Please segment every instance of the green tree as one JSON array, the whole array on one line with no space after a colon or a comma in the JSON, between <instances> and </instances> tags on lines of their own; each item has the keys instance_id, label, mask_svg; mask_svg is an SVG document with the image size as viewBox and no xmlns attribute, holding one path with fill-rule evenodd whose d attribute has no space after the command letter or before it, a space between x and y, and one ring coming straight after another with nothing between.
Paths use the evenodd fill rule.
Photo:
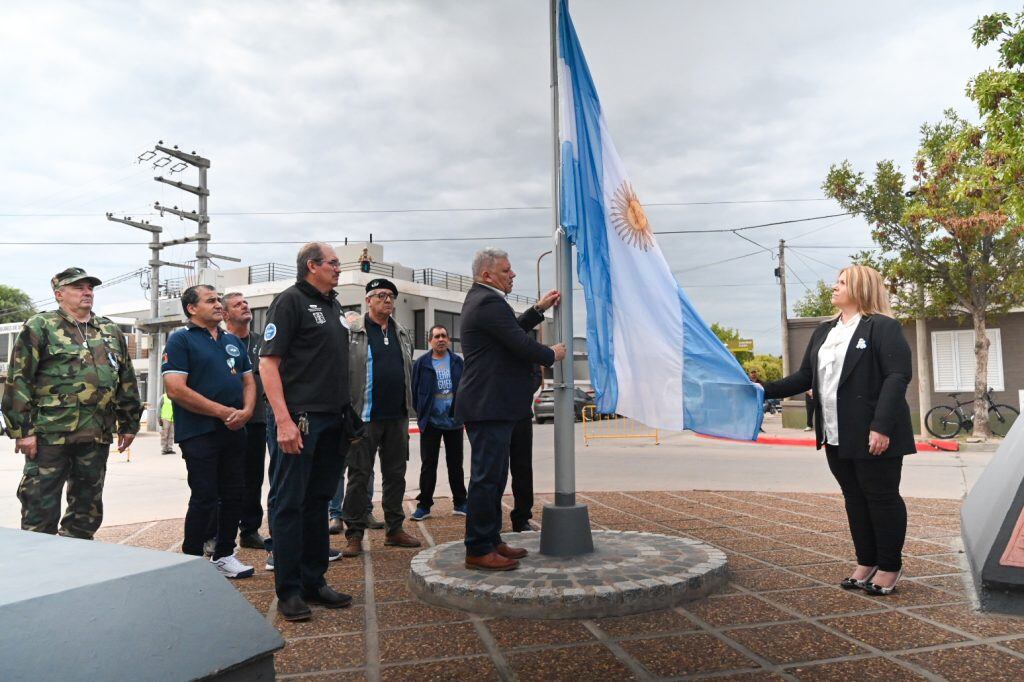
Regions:
<instances>
[{"instance_id":1,"label":"green tree","mask_svg":"<svg viewBox=\"0 0 1024 682\"><path fill-rule=\"evenodd\" d=\"M28 294L17 288L0 284L0 323L22 322L35 313L35 309Z\"/></svg>"},{"instance_id":2,"label":"green tree","mask_svg":"<svg viewBox=\"0 0 1024 682\"><path fill-rule=\"evenodd\" d=\"M763 382L775 381L782 378L782 357L764 354L753 355L752 358L742 363L745 371L749 374L753 371L757 373L759 380Z\"/></svg>"},{"instance_id":3,"label":"green tree","mask_svg":"<svg viewBox=\"0 0 1024 682\"><path fill-rule=\"evenodd\" d=\"M718 323L712 323L711 328L712 332L728 347L738 341L741 337L738 330L719 325ZM753 353L749 351L739 350L730 350L741 365L754 357Z\"/></svg>"},{"instance_id":4,"label":"green tree","mask_svg":"<svg viewBox=\"0 0 1024 682\"><path fill-rule=\"evenodd\" d=\"M794 312L797 317L817 317L834 315L837 311L831 301L832 295L832 286L823 281L819 280L814 287L806 292L804 296L794 306Z\"/></svg>"},{"instance_id":5,"label":"green tree","mask_svg":"<svg viewBox=\"0 0 1024 682\"><path fill-rule=\"evenodd\" d=\"M867 183L862 173L855 173L847 161L831 167L822 189L848 210L863 216L872 224L872 236L882 249L871 257L890 282L897 307L935 315L969 314L974 322L976 367L974 436L990 436L983 396L987 388L988 347L986 324L988 315L1005 312L1024 301L1024 253L1019 218L1006 210L1011 188L992 184L992 164L1002 163L988 149L985 131L948 110L940 123L923 125L912 178L916 186L905 192L905 177L890 160L878 163L874 180Z\"/></svg>"}]
</instances>

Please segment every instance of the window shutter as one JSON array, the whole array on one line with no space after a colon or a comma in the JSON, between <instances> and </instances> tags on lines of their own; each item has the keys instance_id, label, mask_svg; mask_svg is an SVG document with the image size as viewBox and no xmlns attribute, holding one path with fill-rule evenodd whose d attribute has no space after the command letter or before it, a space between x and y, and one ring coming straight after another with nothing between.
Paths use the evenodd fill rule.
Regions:
<instances>
[{"instance_id":1,"label":"window shutter","mask_svg":"<svg viewBox=\"0 0 1024 682\"><path fill-rule=\"evenodd\" d=\"M958 391L974 392L974 379L976 367L976 359L974 349L975 335L973 330L955 332L958 376Z\"/></svg>"},{"instance_id":2,"label":"window shutter","mask_svg":"<svg viewBox=\"0 0 1024 682\"><path fill-rule=\"evenodd\" d=\"M1004 382L1002 362L1001 341L1000 329L988 329L986 332L990 342L988 361L988 386L997 391L1004 391Z\"/></svg>"},{"instance_id":3,"label":"window shutter","mask_svg":"<svg viewBox=\"0 0 1024 682\"><path fill-rule=\"evenodd\" d=\"M954 349L954 332L932 332L932 347L933 381L936 391L958 391L957 382L956 365Z\"/></svg>"}]
</instances>

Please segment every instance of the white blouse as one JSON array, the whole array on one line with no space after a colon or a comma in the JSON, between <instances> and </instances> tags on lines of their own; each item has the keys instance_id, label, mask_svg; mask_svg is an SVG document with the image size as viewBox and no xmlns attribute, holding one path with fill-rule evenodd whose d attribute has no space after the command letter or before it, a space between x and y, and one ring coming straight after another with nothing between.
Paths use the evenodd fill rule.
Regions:
<instances>
[{"instance_id":1,"label":"white blouse","mask_svg":"<svg viewBox=\"0 0 1024 682\"><path fill-rule=\"evenodd\" d=\"M861 319L861 314L856 314L845 323L840 320L827 335L818 352L818 377L819 395L822 407L823 425L826 444L839 446L837 415L837 390L849 344Z\"/></svg>"}]
</instances>

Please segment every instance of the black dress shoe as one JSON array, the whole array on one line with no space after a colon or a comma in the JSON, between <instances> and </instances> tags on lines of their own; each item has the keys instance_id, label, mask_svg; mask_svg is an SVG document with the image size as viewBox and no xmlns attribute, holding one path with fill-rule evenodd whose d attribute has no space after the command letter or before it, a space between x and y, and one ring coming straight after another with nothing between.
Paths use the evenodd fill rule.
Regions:
<instances>
[{"instance_id":1,"label":"black dress shoe","mask_svg":"<svg viewBox=\"0 0 1024 682\"><path fill-rule=\"evenodd\" d=\"M244 548L257 549L264 549L265 540L264 539L259 532L254 530L241 533L239 540L240 546Z\"/></svg>"},{"instance_id":2,"label":"black dress shoe","mask_svg":"<svg viewBox=\"0 0 1024 682\"><path fill-rule=\"evenodd\" d=\"M860 580L850 577L843 579L839 584L840 587L847 590L858 589L866 589L872 578L877 571L877 567L873 567L869 574L864 578Z\"/></svg>"},{"instance_id":3,"label":"black dress shoe","mask_svg":"<svg viewBox=\"0 0 1024 682\"><path fill-rule=\"evenodd\" d=\"M304 600L299 595L294 595L283 599L279 599L277 606L277 610L284 619L288 621L303 621L308 620L312 617L312 612Z\"/></svg>"},{"instance_id":4,"label":"black dress shoe","mask_svg":"<svg viewBox=\"0 0 1024 682\"><path fill-rule=\"evenodd\" d=\"M303 597L307 602L321 605L327 608L342 608L350 606L352 602L352 596L337 591L327 585L322 585L316 592L308 593L304 593Z\"/></svg>"}]
</instances>

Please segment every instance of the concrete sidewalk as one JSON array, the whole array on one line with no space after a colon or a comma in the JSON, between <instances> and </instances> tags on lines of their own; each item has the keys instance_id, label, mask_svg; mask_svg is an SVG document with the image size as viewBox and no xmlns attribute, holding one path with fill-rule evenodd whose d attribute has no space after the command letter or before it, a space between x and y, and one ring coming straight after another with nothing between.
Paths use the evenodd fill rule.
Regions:
<instances>
[{"instance_id":1,"label":"concrete sidewalk","mask_svg":"<svg viewBox=\"0 0 1024 682\"><path fill-rule=\"evenodd\" d=\"M689 432L661 434L662 444L627 440L597 441L584 448L580 424L576 428L576 469L578 490L601 491L638 490L739 490L773 492L834 493L839 491L825 464L824 455L810 447L778 446L710 440ZM123 454L111 453L104 494L105 526L183 517L188 498L185 467L180 455L159 455L159 437L143 431L131 449L131 461ZM991 458L991 453L962 452L958 453L918 453L906 459L902 489L906 496L961 499ZM17 528L20 524L20 505L15 495L23 465L23 456L14 454L13 441L0 437L0 526ZM534 470L535 490L540 494L554 491L553 424L535 426ZM410 457L407 475L407 497L416 497L420 470L419 436L414 434L410 441ZM437 497L451 496L444 474L438 475ZM766 430L778 430L777 415L768 416ZM469 477L469 445L466 441L464 470ZM378 500L381 481L376 477Z\"/></svg>"}]
</instances>

